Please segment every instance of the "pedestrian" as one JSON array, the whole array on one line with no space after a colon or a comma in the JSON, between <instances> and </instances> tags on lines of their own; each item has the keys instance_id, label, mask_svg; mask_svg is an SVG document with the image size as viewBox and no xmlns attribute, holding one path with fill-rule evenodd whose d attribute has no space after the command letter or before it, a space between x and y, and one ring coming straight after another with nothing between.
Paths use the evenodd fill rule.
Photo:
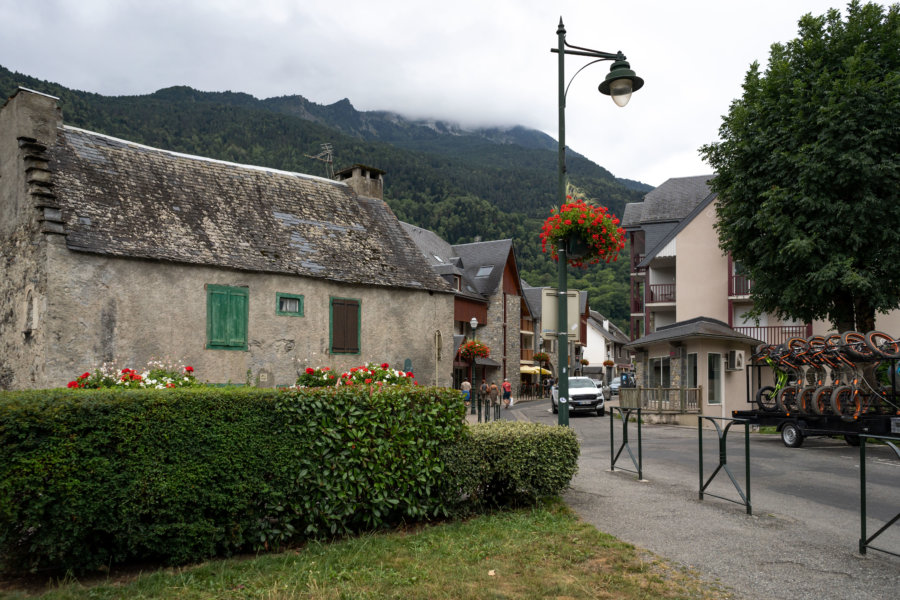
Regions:
<instances>
[{"instance_id":1,"label":"pedestrian","mask_svg":"<svg viewBox=\"0 0 900 600\"><path fill-rule=\"evenodd\" d=\"M502 391L502 395L504 408L508 409L510 405L511 397L511 393L512 387L510 383L507 378L504 378L502 385L501 383Z\"/></svg>"},{"instance_id":2,"label":"pedestrian","mask_svg":"<svg viewBox=\"0 0 900 600\"><path fill-rule=\"evenodd\" d=\"M549 397L550 395L551 381L549 377L545 377L544 380L543 384L544 388L544 395L545 397Z\"/></svg>"},{"instance_id":3,"label":"pedestrian","mask_svg":"<svg viewBox=\"0 0 900 600\"><path fill-rule=\"evenodd\" d=\"M489 390L489 386L483 377L480 387L480 401L483 402L487 401Z\"/></svg>"},{"instance_id":4,"label":"pedestrian","mask_svg":"<svg viewBox=\"0 0 900 600\"><path fill-rule=\"evenodd\" d=\"M500 402L500 392L498 387L495 382L491 382L489 390L489 395L491 400L491 404L495 406L499 406Z\"/></svg>"},{"instance_id":5,"label":"pedestrian","mask_svg":"<svg viewBox=\"0 0 900 600\"><path fill-rule=\"evenodd\" d=\"M465 404L466 408L470 406L470 394L472 386L468 379L465 379L462 383L460 388L464 395Z\"/></svg>"}]
</instances>

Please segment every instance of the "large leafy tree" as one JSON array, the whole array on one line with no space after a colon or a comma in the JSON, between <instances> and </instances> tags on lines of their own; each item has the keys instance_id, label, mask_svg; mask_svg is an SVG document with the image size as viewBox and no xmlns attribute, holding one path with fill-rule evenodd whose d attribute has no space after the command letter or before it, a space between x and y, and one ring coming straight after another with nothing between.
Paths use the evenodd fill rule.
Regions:
<instances>
[{"instance_id":1,"label":"large leafy tree","mask_svg":"<svg viewBox=\"0 0 900 600\"><path fill-rule=\"evenodd\" d=\"M751 66L743 84L743 97L733 102L719 130L721 141L701 147L701 154L718 172L711 186L718 193L717 224L720 246L744 266L753 280L752 296L757 314L765 312L804 320L827 319L839 330L873 330L875 314L900 307L900 61L900 4L884 7L855 0L848 5L846 22L834 8L822 16L806 15L799 20L799 37L785 44L772 44L767 71L761 74L758 63Z\"/></svg>"}]
</instances>

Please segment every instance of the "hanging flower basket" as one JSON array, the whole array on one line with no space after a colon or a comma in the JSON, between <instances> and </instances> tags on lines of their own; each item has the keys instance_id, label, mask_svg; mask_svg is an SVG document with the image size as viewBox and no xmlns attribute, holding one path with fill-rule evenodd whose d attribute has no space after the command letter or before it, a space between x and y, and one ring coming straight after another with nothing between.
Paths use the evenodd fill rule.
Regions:
<instances>
[{"instance_id":1,"label":"hanging flower basket","mask_svg":"<svg viewBox=\"0 0 900 600\"><path fill-rule=\"evenodd\" d=\"M488 346L480 342L472 340L467 342L460 347L460 355L463 359L471 362L476 358L487 358L490 354L490 350Z\"/></svg>"},{"instance_id":2,"label":"hanging flower basket","mask_svg":"<svg viewBox=\"0 0 900 600\"><path fill-rule=\"evenodd\" d=\"M611 360L607 360L603 362L603 365L607 367L610 367L614 366L614 362Z\"/></svg>"},{"instance_id":3,"label":"hanging flower basket","mask_svg":"<svg viewBox=\"0 0 900 600\"><path fill-rule=\"evenodd\" d=\"M625 230L618 227L620 221L604 207L589 204L580 199L574 200L568 195L569 202L558 209L554 208L544 223L540 235L543 253L549 252L554 260L558 261L560 246L566 250L566 259L570 265L585 268L589 265L598 263L602 260L607 263L616 261L619 253L625 244Z\"/></svg>"},{"instance_id":4,"label":"hanging flower basket","mask_svg":"<svg viewBox=\"0 0 900 600\"><path fill-rule=\"evenodd\" d=\"M539 363L546 363L550 361L550 357L549 354L542 352L538 352L533 355L533 360Z\"/></svg>"}]
</instances>

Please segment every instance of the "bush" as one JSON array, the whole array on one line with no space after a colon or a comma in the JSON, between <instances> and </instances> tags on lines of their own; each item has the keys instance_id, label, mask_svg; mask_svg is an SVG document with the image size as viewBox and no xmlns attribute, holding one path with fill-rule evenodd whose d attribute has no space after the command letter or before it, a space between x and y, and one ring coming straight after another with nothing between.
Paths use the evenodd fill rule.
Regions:
<instances>
[{"instance_id":1,"label":"bush","mask_svg":"<svg viewBox=\"0 0 900 600\"><path fill-rule=\"evenodd\" d=\"M569 428L511 421L497 421L473 426L457 443L444 449L444 459L447 466L447 484L454 489L445 489L445 495L455 499L454 512L461 513L478 509L508 505L529 504L543 497L557 495L566 489L577 471L577 465L580 449L574 430Z\"/></svg>"},{"instance_id":2,"label":"bush","mask_svg":"<svg viewBox=\"0 0 900 600\"><path fill-rule=\"evenodd\" d=\"M395 385L376 391L365 385L333 388L265 390L251 388L105 389L69 389L0 393L0 567L7 572L50 570L86 571L134 560L179 564L255 549L274 549L288 543L467 513L527 502L563 491L575 473L579 447L572 429L505 422L466 427L461 393L456 390Z\"/></svg>"}]
</instances>

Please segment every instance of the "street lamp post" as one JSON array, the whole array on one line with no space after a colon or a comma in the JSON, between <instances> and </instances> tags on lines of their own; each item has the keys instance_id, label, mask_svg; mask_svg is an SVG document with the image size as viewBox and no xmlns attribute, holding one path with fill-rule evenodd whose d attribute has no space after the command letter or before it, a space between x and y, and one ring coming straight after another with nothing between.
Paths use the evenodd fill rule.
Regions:
<instances>
[{"instance_id":1,"label":"street lamp post","mask_svg":"<svg viewBox=\"0 0 900 600\"><path fill-rule=\"evenodd\" d=\"M598 62L613 61L608 74L598 89L602 94L611 96L618 106L623 107L627 104L633 92L641 88L644 82L630 68L625 56L620 51L614 54L570 45L565 40L566 31L561 17L557 31L559 47L550 49L558 54L558 117L559 121L558 150L558 202L561 208L566 202L566 186L567 182L565 150L565 110L568 87L565 83L565 58L566 54L590 57L594 59L580 68L569 80L569 84L585 68ZM560 243L558 250L558 320L557 335L558 357L558 424L568 426L569 400L568 387L568 362L567 259L570 243L567 239L565 243Z\"/></svg>"},{"instance_id":2,"label":"street lamp post","mask_svg":"<svg viewBox=\"0 0 900 600\"><path fill-rule=\"evenodd\" d=\"M472 400L472 396L478 397L475 392L476 388L475 375L475 356L472 357L471 372L471 381L472 389L470 392L470 398L471 414L476 414L476 402ZM478 323L477 318L473 316L470 320L470 325L472 329L472 338L475 342L475 334Z\"/></svg>"}]
</instances>

